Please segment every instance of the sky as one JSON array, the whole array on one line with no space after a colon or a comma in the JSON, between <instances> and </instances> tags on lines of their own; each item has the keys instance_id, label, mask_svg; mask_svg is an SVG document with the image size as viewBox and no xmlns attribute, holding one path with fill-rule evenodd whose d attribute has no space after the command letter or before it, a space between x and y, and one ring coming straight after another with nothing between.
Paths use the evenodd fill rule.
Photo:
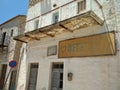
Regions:
<instances>
[{"instance_id":1,"label":"sky","mask_svg":"<svg viewBox=\"0 0 120 90\"><path fill-rule=\"evenodd\" d=\"M0 24L4 23L6 21L18 15L26 15L27 14L28 2L30 0L0 0Z\"/></svg>"}]
</instances>

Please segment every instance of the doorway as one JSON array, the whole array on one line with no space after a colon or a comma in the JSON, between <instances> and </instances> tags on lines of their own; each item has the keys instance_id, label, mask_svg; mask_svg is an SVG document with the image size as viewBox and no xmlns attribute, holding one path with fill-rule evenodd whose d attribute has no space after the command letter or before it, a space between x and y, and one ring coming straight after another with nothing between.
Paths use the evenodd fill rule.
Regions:
<instances>
[{"instance_id":1,"label":"doorway","mask_svg":"<svg viewBox=\"0 0 120 90\"><path fill-rule=\"evenodd\" d=\"M11 76L10 81L9 90L15 90L16 81L16 77L17 71L16 70L11 72Z\"/></svg>"},{"instance_id":2,"label":"doorway","mask_svg":"<svg viewBox=\"0 0 120 90\"><path fill-rule=\"evenodd\" d=\"M38 69L39 66L37 62L36 64L31 64L30 67L29 80L28 85L28 89L26 90L36 90L37 79Z\"/></svg>"},{"instance_id":3,"label":"doorway","mask_svg":"<svg viewBox=\"0 0 120 90\"><path fill-rule=\"evenodd\" d=\"M55 64L55 62L52 66L52 75L51 86L51 90L63 90L63 70L64 66L63 63L61 63L57 64L59 63Z\"/></svg>"},{"instance_id":4,"label":"doorway","mask_svg":"<svg viewBox=\"0 0 120 90\"><path fill-rule=\"evenodd\" d=\"M2 66L2 70L0 80L0 89L2 89L4 85L5 78L7 69L7 64L3 64Z\"/></svg>"}]
</instances>

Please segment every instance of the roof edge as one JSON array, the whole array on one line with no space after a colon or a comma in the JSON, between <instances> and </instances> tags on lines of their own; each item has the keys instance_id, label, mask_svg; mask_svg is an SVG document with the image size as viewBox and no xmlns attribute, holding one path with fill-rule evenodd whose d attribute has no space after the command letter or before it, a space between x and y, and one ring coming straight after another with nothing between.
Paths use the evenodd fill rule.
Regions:
<instances>
[{"instance_id":1,"label":"roof edge","mask_svg":"<svg viewBox=\"0 0 120 90\"><path fill-rule=\"evenodd\" d=\"M26 15L18 15L6 21L1 24L0 25L1 26L15 19L19 17L26 17Z\"/></svg>"}]
</instances>

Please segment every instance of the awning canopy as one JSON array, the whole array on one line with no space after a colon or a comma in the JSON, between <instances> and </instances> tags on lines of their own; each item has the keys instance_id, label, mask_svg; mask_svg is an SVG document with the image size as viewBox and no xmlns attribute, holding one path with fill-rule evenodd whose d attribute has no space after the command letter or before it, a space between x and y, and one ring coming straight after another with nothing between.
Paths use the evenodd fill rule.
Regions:
<instances>
[{"instance_id":1,"label":"awning canopy","mask_svg":"<svg viewBox=\"0 0 120 90\"><path fill-rule=\"evenodd\" d=\"M20 35L16 37L13 38L16 40L21 41L27 43L34 40L40 40L41 38L48 37L46 36L52 37L56 36L56 35L67 31L69 32L73 32L75 30L81 30L79 29L84 28L94 25L99 25L97 24L101 25L103 24L103 20L96 15L93 11L89 11L89 12L81 14L71 18L67 19L51 25L40 28L37 29L23 34L24 35Z\"/></svg>"}]
</instances>

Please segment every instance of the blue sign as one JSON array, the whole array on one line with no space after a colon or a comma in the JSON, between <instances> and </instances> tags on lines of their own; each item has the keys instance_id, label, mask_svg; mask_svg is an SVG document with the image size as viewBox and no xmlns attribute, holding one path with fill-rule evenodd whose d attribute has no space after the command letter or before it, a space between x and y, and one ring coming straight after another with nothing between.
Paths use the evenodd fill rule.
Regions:
<instances>
[{"instance_id":1,"label":"blue sign","mask_svg":"<svg viewBox=\"0 0 120 90\"><path fill-rule=\"evenodd\" d=\"M9 62L9 66L12 68L16 67L17 63L17 62L13 60Z\"/></svg>"}]
</instances>

